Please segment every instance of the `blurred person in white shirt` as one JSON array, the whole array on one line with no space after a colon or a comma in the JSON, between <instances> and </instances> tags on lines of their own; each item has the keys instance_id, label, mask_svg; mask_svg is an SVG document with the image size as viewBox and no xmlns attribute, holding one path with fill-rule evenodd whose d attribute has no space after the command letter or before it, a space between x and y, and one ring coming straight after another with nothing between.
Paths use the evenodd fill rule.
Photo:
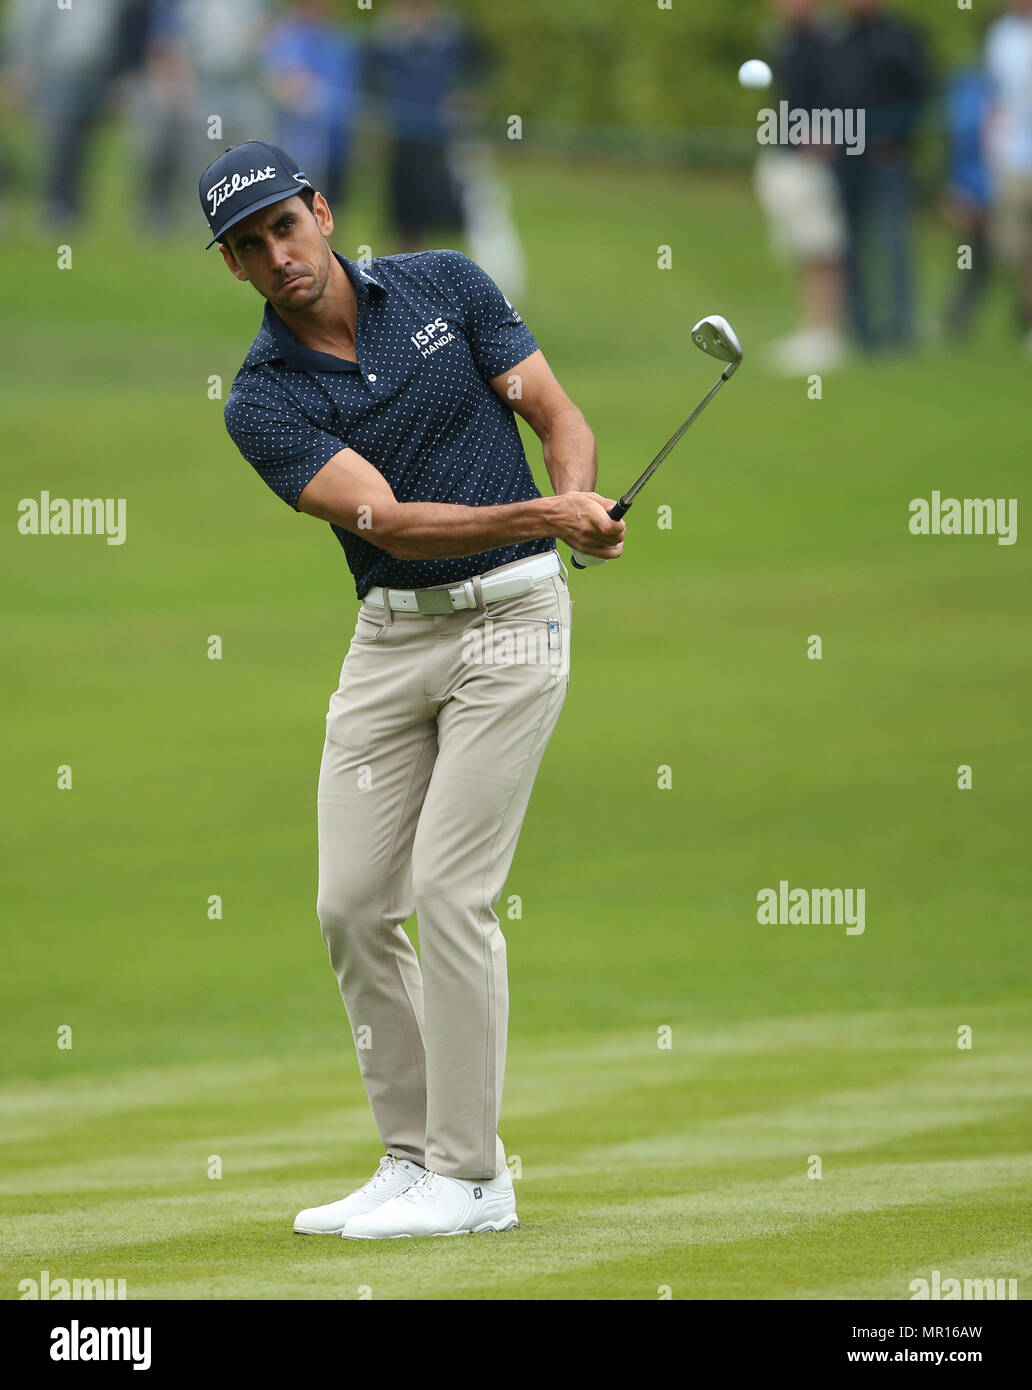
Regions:
<instances>
[{"instance_id":1,"label":"blurred person in white shirt","mask_svg":"<svg viewBox=\"0 0 1032 1390\"><path fill-rule=\"evenodd\" d=\"M1019 320L1028 351L1032 355L1032 0L1011 0L1009 11L993 22L986 36L985 63L991 90L991 108L987 136L987 153L994 184L993 233L997 258L1016 275Z\"/></svg>"},{"instance_id":2,"label":"blurred person in white shirt","mask_svg":"<svg viewBox=\"0 0 1032 1390\"><path fill-rule=\"evenodd\" d=\"M195 215L195 168L199 162L209 162L226 148L253 138L272 139L273 118L259 69L259 54L270 12L270 0L156 0L149 28L143 79L136 91L130 126L142 195L140 211L152 236L171 233L189 217L192 226Z\"/></svg>"},{"instance_id":3,"label":"blurred person in white shirt","mask_svg":"<svg viewBox=\"0 0 1032 1390\"><path fill-rule=\"evenodd\" d=\"M755 192L766 216L774 254L792 263L797 275L800 304L798 329L767 347L767 359L774 369L788 375L831 370L839 365L847 352L842 331L843 303L843 270L847 233L832 165L834 150L816 141L812 144L766 146L758 156L755 171ZM814 0L773 0L780 24L770 50L780 98L792 109L810 110L828 107L828 74L833 61L832 35Z\"/></svg>"},{"instance_id":4,"label":"blurred person in white shirt","mask_svg":"<svg viewBox=\"0 0 1032 1390\"><path fill-rule=\"evenodd\" d=\"M44 150L44 214L49 223L66 230L79 222L85 210L84 177L91 139L115 78L121 10L119 0L96 0L59 9L57 3L45 4L38 0L11 0L4 18L5 87L21 92L30 112L38 117Z\"/></svg>"}]
</instances>

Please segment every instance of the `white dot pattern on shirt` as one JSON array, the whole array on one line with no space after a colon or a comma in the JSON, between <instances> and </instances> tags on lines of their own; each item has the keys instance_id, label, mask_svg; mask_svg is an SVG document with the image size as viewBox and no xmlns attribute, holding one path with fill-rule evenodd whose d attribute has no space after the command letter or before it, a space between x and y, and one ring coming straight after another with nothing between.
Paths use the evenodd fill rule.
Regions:
<instances>
[{"instance_id":1,"label":"white dot pattern on shirt","mask_svg":"<svg viewBox=\"0 0 1032 1390\"><path fill-rule=\"evenodd\" d=\"M338 256L356 287L359 300L357 351L360 369L334 370L337 363L301 348L267 305L264 321L225 405L226 427L240 451L275 492L293 508L310 478L338 451L351 446L385 474L399 500L451 502L477 507L539 497L513 415L487 383L537 350L536 341L490 277L468 257L453 250L440 250L373 259L365 268ZM519 543L460 559L400 560L343 528L334 526L362 596L371 585L411 588L459 581L485 569L555 547L551 538ZM365 281L363 268L378 286Z\"/></svg>"}]
</instances>

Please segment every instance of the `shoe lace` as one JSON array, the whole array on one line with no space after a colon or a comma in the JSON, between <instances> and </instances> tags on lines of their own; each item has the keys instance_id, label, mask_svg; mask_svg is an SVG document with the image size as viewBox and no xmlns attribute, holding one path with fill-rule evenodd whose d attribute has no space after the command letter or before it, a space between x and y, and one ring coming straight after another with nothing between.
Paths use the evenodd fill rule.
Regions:
<instances>
[{"instance_id":1,"label":"shoe lace","mask_svg":"<svg viewBox=\"0 0 1032 1390\"><path fill-rule=\"evenodd\" d=\"M436 1176L431 1170L426 1170L415 1182L401 1194L398 1200L414 1203L424 1199L431 1195L433 1191L433 1181Z\"/></svg>"},{"instance_id":2,"label":"shoe lace","mask_svg":"<svg viewBox=\"0 0 1032 1390\"><path fill-rule=\"evenodd\" d=\"M395 1157L388 1153L381 1158L376 1174L365 1186L363 1190L372 1191L385 1182L392 1175L397 1163Z\"/></svg>"}]
</instances>

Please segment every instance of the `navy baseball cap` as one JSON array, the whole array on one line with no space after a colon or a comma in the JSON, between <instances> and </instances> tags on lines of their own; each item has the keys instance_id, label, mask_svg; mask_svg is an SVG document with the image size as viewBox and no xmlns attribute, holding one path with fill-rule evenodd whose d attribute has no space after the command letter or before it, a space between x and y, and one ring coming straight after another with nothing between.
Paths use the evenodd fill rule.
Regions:
<instances>
[{"instance_id":1,"label":"navy baseball cap","mask_svg":"<svg viewBox=\"0 0 1032 1390\"><path fill-rule=\"evenodd\" d=\"M222 238L227 230L256 211L297 194L301 187L315 189L296 162L279 147L260 140L250 140L228 150L211 164L202 174L199 185L199 196L213 235L205 250Z\"/></svg>"}]
</instances>

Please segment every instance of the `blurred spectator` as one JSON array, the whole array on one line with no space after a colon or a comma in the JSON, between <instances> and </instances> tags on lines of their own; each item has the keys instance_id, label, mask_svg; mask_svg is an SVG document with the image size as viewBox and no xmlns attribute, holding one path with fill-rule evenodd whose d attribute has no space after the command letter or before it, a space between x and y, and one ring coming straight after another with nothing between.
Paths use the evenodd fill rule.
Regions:
<instances>
[{"instance_id":1,"label":"blurred spectator","mask_svg":"<svg viewBox=\"0 0 1032 1390\"><path fill-rule=\"evenodd\" d=\"M990 168L996 188L996 205L993 213L996 254L1017 276L1019 318L1029 352L1032 352L1032 0L1012 0L1009 13L998 18L988 30L985 54L987 72L991 87L991 109L988 142Z\"/></svg>"},{"instance_id":2,"label":"blurred spectator","mask_svg":"<svg viewBox=\"0 0 1032 1390\"><path fill-rule=\"evenodd\" d=\"M915 302L911 243L913 203L912 154L915 131L929 87L928 57L923 34L909 23L884 12L881 0L842 0L847 20L838 44L833 73L832 106L865 111L865 149L862 155L840 151L836 164L849 235L846 263L847 302L853 331L862 349L909 348L914 340Z\"/></svg>"},{"instance_id":3,"label":"blurred spectator","mask_svg":"<svg viewBox=\"0 0 1032 1390\"><path fill-rule=\"evenodd\" d=\"M5 39L9 62L17 75L15 84L24 90L30 109L41 121L44 146L44 212L49 221L64 228L75 224L82 217L84 171L90 140L117 71L121 16L119 0L95 0L60 10L56 4L42 4L37 0L11 0L5 20Z\"/></svg>"},{"instance_id":4,"label":"blurred spectator","mask_svg":"<svg viewBox=\"0 0 1032 1390\"><path fill-rule=\"evenodd\" d=\"M156 17L166 0L121 0L114 39L113 74L116 78L125 76L132 77L140 73L144 67L150 35Z\"/></svg>"},{"instance_id":5,"label":"blurred spectator","mask_svg":"<svg viewBox=\"0 0 1032 1390\"><path fill-rule=\"evenodd\" d=\"M31 14L28 8L17 2L6 8L0 15L0 218L6 231L7 200L20 172L14 152L14 142L12 138L12 119L18 112L28 109L30 104L30 75L26 68L25 39L23 28Z\"/></svg>"},{"instance_id":6,"label":"blurred spectator","mask_svg":"<svg viewBox=\"0 0 1032 1390\"><path fill-rule=\"evenodd\" d=\"M399 0L371 47L369 75L370 89L383 100L392 138L389 180L389 209L395 237L403 250L424 247L429 234L459 230L463 224L461 192L449 159L449 146L458 126L461 97L486 68L486 55L471 31L457 17L441 11L428 0Z\"/></svg>"},{"instance_id":7,"label":"blurred spectator","mask_svg":"<svg viewBox=\"0 0 1032 1390\"><path fill-rule=\"evenodd\" d=\"M962 244L971 247L971 268L958 269L959 282L945 310L944 327L947 337L961 341L968 336L974 314L985 297L991 271L990 219L990 180L985 155L985 138L990 99L990 84L982 67L971 67L955 74L948 82L945 97L949 145L949 174L942 202L944 216L958 231Z\"/></svg>"},{"instance_id":8,"label":"blurred spectator","mask_svg":"<svg viewBox=\"0 0 1032 1390\"><path fill-rule=\"evenodd\" d=\"M272 130L269 108L262 91L258 61L264 29L270 9L270 0L167 0L165 31L170 40L177 35L196 79L196 119L201 137L207 140L206 152L212 159L225 148L253 138L271 138Z\"/></svg>"},{"instance_id":9,"label":"blurred spectator","mask_svg":"<svg viewBox=\"0 0 1032 1390\"><path fill-rule=\"evenodd\" d=\"M198 142L194 76L174 4L162 0L155 8L145 42L143 72L130 119L138 141L137 158L142 172L140 182L141 199L140 210L152 235L171 231L185 206L190 153Z\"/></svg>"},{"instance_id":10,"label":"blurred spectator","mask_svg":"<svg viewBox=\"0 0 1032 1390\"><path fill-rule=\"evenodd\" d=\"M225 148L252 138L272 138L271 114L262 94L258 58L270 0L158 0L152 11L146 37L143 77L132 119L140 168L144 215L152 232L170 231L187 210L194 216L196 170Z\"/></svg>"},{"instance_id":11,"label":"blurred spectator","mask_svg":"<svg viewBox=\"0 0 1032 1390\"><path fill-rule=\"evenodd\" d=\"M457 181L465 235L471 257L487 272L510 300L522 298L526 292L526 262L518 231L512 215L512 199L510 191L495 170L493 152L488 141L468 135L455 139L451 148L450 166Z\"/></svg>"},{"instance_id":12,"label":"blurred spectator","mask_svg":"<svg viewBox=\"0 0 1032 1390\"><path fill-rule=\"evenodd\" d=\"M333 207L342 201L345 192L360 73L359 50L343 30L330 20L328 0L299 0L289 5L269 33L264 46L263 63L276 106L276 143L287 150Z\"/></svg>"},{"instance_id":13,"label":"blurred spectator","mask_svg":"<svg viewBox=\"0 0 1032 1390\"><path fill-rule=\"evenodd\" d=\"M788 373L830 370L841 363L845 347L841 331L843 266L846 244L846 230L833 169L834 149L828 144L816 143L799 146L768 146L758 156L755 173L757 195L767 218L775 252L788 257L797 268L801 302L798 330L770 347L769 354L773 366ZM789 108L810 111L830 106L828 79L834 60L833 36L817 9L816 0L773 0L782 26L773 45L771 61L779 83L778 99L787 101Z\"/></svg>"}]
</instances>

